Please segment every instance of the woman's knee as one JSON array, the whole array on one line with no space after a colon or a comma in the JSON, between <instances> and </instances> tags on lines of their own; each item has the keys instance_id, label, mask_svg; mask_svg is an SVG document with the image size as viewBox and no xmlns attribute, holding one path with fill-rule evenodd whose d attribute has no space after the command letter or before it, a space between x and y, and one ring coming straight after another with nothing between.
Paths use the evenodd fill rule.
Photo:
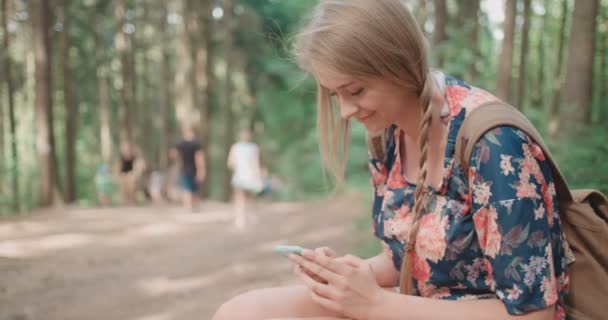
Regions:
<instances>
[{"instance_id":1,"label":"woman's knee","mask_svg":"<svg viewBox=\"0 0 608 320\"><path fill-rule=\"evenodd\" d=\"M242 320L249 319L253 320L262 319L260 314L262 302L259 297L258 290L247 292L234 297L222 304L215 314L212 320Z\"/></svg>"}]
</instances>

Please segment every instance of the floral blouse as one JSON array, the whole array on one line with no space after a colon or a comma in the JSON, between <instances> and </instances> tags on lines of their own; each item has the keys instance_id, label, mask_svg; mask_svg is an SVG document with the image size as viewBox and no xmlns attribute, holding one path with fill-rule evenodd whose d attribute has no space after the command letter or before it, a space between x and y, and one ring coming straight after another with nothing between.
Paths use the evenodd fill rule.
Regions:
<instances>
[{"instance_id":1,"label":"floral blouse","mask_svg":"<svg viewBox=\"0 0 608 320\"><path fill-rule=\"evenodd\" d=\"M565 297L568 287L566 252L570 252L564 239L558 214L556 193L550 167L541 150L527 135L512 127L499 127L485 134L475 146L468 172L461 172L454 159L456 138L461 124L469 111L482 103L498 99L487 92L456 79L436 72L434 76L445 95L447 103L442 112L441 121L449 128L443 172L443 180L440 186L428 187L428 197L420 217L420 226L411 260L415 294L428 298L458 300L499 298L510 314L522 314L556 305L555 319L565 319L564 311L559 301ZM400 269L404 249L412 221L415 184L405 179L401 168L400 137L405 133L395 126L387 129L386 162L370 158L370 167L374 189L373 218L374 234L381 239L396 268Z\"/></svg>"}]
</instances>

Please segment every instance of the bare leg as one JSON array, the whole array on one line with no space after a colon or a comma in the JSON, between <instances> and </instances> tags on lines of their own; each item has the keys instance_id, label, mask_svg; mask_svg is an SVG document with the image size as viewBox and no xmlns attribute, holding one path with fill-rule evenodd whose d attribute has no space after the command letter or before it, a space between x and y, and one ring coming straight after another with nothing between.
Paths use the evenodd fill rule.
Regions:
<instances>
[{"instance_id":1,"label":"bare leg","mask_svg":"<svg viewBox=\"0 0 608 320\"><path fill-rule=\"evenodd\" d=\"M187 191L182 191L182 202L184 207L187 208L192 209L193 205L193 195L191 192Z\"/></svg>"},{"instance_id":2,"label":"bare leg","mask_svg":"<svg viewBox=\"0 0 608 320\"><path fill-rule=\"evenodd\" d=\"M244 191L236 188L235 187L234 192L235 219L234 222L235 226L239 229L243 229L246 224L246 195Z\"/></svg>"},{"instance_id":3,"label":"bare leg","mask_svg":"<svg viewBox=\"0 0 608 320\"><path fill-rule=\"evenodd\" d=\"M276 319L311 318L321 320L345 320L340 315L325 309L320 306L311 299L307 288L303 286L290 286L284 287L260 289L248 292L240 295L223 304L213 317L213 320L259 320Z\"/></svg>"}]
</instances>

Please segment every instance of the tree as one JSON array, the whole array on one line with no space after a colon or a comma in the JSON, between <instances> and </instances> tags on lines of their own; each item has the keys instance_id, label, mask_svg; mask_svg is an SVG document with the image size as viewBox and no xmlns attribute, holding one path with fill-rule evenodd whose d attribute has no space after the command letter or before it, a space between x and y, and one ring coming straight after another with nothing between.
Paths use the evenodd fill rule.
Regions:
<instances>
[{"instance_id":1,"label":"tree","mask_svg":"<svg viewBox=\"0 0 608 320\"><path fill-rule=\"evenodd\" d=\"M63 74L63 89L66 119L65 124L65 181L64 200L68 203L73 202L76 198L75 164L76 156L75 149L76 135L78 116L77 104L73 93L72 74L70 67L71 63L70 52L71 45L70 34L71 27L70 22L70 0L61 0L61 17L63 28L61 35L61 57L60 61Z\"/></svg>"},{"instance_id":2,"label":"tree","mask_svg":"<svg viewBox=\"0 0 608 320\"><path fill-rule=\"evenodd\" d=\"M418 3L417 1L418 5L416 12L416 17L420 26L420 27L425 34L426 34L425 27L426 21L427 23L428 15L427 0L419 0Z\"/></svg>"},{"instance_id":3,"label":"tree","mask_svg":"<svg viewBox=\"0 0 608 320\"><path fill-rule=\"evenodd\" d=\"M169 149L168 137L170 137L169 123L170 113L169 102L170 100L169 85L167 84L171 83L170 76L169 33L167 21L168 17L168 10L166 0L160 0L160 4L161 12L160 17L161 57L160 70L159 93L160 108L159 117L155 122L158 126L157 129L159 132L159 144L158 161L160 168L166 169L168 165L168 160L167 153Z\"/></svg>"},{"instance_id":4,"label":"tree","mask_svg":"<svg viewBox=\"0 0 608 320\"><path fill-rule=\"evenodd\" d=\"M471 0L467 3L470 4L470 22L471 26L470 47L472 51L472 59L469 68L468 81L471 83L475 83L477 76L477 69L476 65L481 55L478 42L479 36L479 18L480 0Z\"/></svg>"},{"instance_id":5,"label":"tree","mask_svg":"<svg viewBox=\"0 0 608 320\"><path fill-rule=\"evenodd\" d=\"M513 53L513 43L515 27L516 9L516 0L507 0L505 7L505 20L503 26L503 31L504 35L501 52L499 59L499 66L497 80L497 96L504 101L509 101Z\"/></svg>"},{"instance_id":6,"label":"tree","mask_svg":"<svg viewBox=\"0 0 608 320\"><path fill-rule=\"evenodd\" d=\"M557 52L556 71L552 85L553 99L547 111L548 116L550 117L549 126L549 135L554 138L557 134L559 125L559 113L558 113L561 103L561 88L563 77L562 72L564 47L565 43L567 19L568 15L568 0L562 0L562 6L560 26L558 37L558 47Z\"/></svg>"},{"instance_id":7,"label":"tree","mask_svg":"<svg viewBox=\"0 0 608 320\"><path fill-rule=\"evenodd\" d=\"M545 8L545 13L539 18L540 22L540 26L536 29L540 32L538 32L538 37L536 50L537 54L537 63L538 67L536 87L537 89L533 95L531 105L541 107L539 106L543 106L546 100L544 96L545 92L544 87L545 89L545 62L545 31L546 21L549 14L546 12L548 8L548 0L543 0L543 8Z\"/></svg>"},{"instance_id":8,"label":"tree","mask_svg":"<svg viewBox=\"0 0 608 320\"><path fill-rule=\"evenodd\" d=\"M109 72L106 60L104 46L104 24L98 18L99 12L103 12L104 6L104 1L98 0L95 6L95 10L92 14L93 35L94 39L95 71L97 75L97 100L99 107L99 119L98 117L100 154L103 163L107 165L111 165L112 155L112 148L111 105L111 101L109 86Z\"/></svg>"},{"instance_id":9,"label":"tree","mask_svg":"<svg viewBox=\"0 0 608 320\"><path fill-rule=\"evenodd\" d=\"M33 49L35 57L35 101L36 123L36 145L40 169L39 200L39 206L46 207L53 205L55 196L58 191L57 184L57 170L55 154L55 145L53 135L53 120L51 72L50 53L51 51L48 30L49 28L48 21L50 13L48 1L35 1L31 3Z\"/></svg>"},{"instance_id":10,"label":"tree","mask_svg":"<svg viewBox=\"0 0 608 320\"><path fill-rule=\"evenodd\" d=\"M235 23L233 17L233 7L232 0L224 0L224 18L225 30L224 45L226 65L223 114L224 122L224 138L223 145L222 164L227 163L228 156L230 148L234 140L234 128L233 101L233 90L234 86L232 80L234 56L233 36L234 36ZM224 178L222 191L222 197L225 201L229 199L231 190L230 181L230 175L227 167L224 165L222 168Z\"/></svg>"},{"instance_id":11,"label":"tree","mask_svg":"<svg viewBox=\"0 0 608 320\"><path fill-rule=\"evenodd\" d=\"M437 63L438 67L444 67L444 54L442 53L441 44L445 42L448 38L446 30L447 19L448 15L447 10L446 0L434 0L435 16L435 27L433 35L433 46L437 51Z\"/></svg>"},{"instance_id":12,"label":"tree","mask_svg":"<svg viewBox=\"0 0 608 320\"><path fill-rule=\"evenodd\" d=\"M20 196L19 189L19 170L17 165L18 161L16 128L15 113L14 90L12 75L12 63L10 53L10 35L8 29L8 9L7 0L2 0L2 16L3 42L3 79L6 85L6 94L8 102L8 111L10 136L10 145L12 161L12 181L13 199L12 206L14 211L18 212L20 207L19 200Z\"/></svg>"},{"instance_id":13,"label":"tree","mask_svg":"<svg viewBox=\"0 0 608 320\"><path fill-rule=\"evenodd\" d=\"M518 89L517 98L515 106L520 109L523 109L524 97L525 93L526 77L526 72L527 54L529 42L529 34L530 14L531 0L523 0L524 4L523 18L523 22L521 30L522 38L521 37L520 60L519 70L518 85Z\"/></svg>"},{"instance_id":14,"label":"tree","mask_svg":"<svg viewBox=\"0 0 608 320\"><path fill-rule=\"evenodd\" d=\"M197 6L198 35L201 37L195 50L195 60L196 94L196 104L199 108L200 118L200 136L202 147L205 151L208 159L211 158L208 140L211 131L209 127L210 118L211 91L213 84L213 55L211 49L211 41L213 33L212 29L213 25L211 18L211 2L207 0L203 1L199 0ZM209 174L201 190L204 196L208 196ZM211 161L205 161L205 172L210 172L209 168Z\"/></svg>"},{"instance_id":15,"label":"tree","mask_svg":"<svg viewBox=\"0 0 608 320\"><path fill-rule=\"evenodd\" d=\"M569 43L568 58L564 91L564 100L560 112L560 134L564 136L570 136L583 126L590 124L590 117L592 90L594 51L596 20L599 4L599 0L587 0L585 1L576 1L573 14L572 26L569 39Z\"/></svg>"},{"instance_id":16,"label":"tree","mask_svg":"<svg viewBox=\"0 0 608 320\"><path fill-rule=\"evenodd\" d=\"M117 53L120 58L120 63L121 79L119 88L120 94L120 107L119 111L120 115L120 137L121 143L124 142L131 143L133 138L131 126L132 103L131 96L129 89L130 78L129 75L131 68L129 64L129 56L127 48L127 41L124 29L125 27L125 5L124 0L116 0L114 10L115 8L115 17L117 24L117 28L115 36L115 44Z\"/></svg>"}]
</instances>

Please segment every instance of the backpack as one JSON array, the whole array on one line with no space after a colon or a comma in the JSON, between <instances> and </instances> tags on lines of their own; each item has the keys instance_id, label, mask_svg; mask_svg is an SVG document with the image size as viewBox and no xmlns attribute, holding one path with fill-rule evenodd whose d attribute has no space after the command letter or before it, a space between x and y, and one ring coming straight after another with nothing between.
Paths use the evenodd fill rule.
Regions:
<instances>
[{"instance_id":1,"label":"backpack","mask_svg":"<svg viewBox=\"0 0 608 320\"><path fill-rule=\"evenodd\" d=\"M570 277L569 292L563 303L568 319L601 319L608 316L608 306L605 301L608 297L608 199L600 191L588 189L571 191L553 159L541 136L528 119L515 108L499 101L494 101L480 106L470 111L461 126L456 141L455 160L463 172L467 172L474 146L485 133L499 126L510 126L518 129L525 133L537 144L541 147L551 167L558 199L560 218L567 243L574 254L575 261L568 265L567 271ZM368 135L367 141L370 154L380 160L385 159L384 138L379 135ZM404 293L404 283L412 276L404 272L408 254L404 254L401 276L401 293Z\"/></svg>"}]
</instances>

